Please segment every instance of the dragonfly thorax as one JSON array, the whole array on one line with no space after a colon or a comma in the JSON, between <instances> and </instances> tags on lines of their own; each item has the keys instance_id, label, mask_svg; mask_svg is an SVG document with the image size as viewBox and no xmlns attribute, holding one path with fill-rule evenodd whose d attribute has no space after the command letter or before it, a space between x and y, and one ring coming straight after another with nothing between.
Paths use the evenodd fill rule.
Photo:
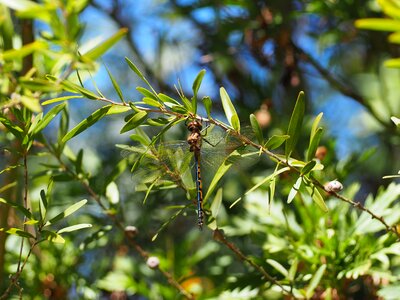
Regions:
<instances>
[{"instance_id":1,"label":"dragonfly thorax","mask_svg":"<svg viewBox=\"0 0 400 300\"><path fill-rule=\"evenodd\" d=\"M187 127L190 132L190 133L187 139L188 145L189 143L189 148L191 152L199 152L201 147L202 139L201 132L202 126L200 122L196 120L194 120L189 123Z\"/></svg>"}]
</instances>

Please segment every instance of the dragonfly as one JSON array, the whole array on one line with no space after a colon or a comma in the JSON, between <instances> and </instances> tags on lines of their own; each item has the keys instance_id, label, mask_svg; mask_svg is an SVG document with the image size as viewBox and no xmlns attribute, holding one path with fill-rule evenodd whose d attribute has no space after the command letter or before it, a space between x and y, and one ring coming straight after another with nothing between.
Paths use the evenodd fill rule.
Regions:
<instances>
[{"instance_id":1,"label":"dragonfly","mask_svg":"<svg viewBox=\"0 0 400 300\"><path fill-rule=\"evenodd\" d=\"M208 125L204 130L201 121L194 119L186 123L188 134L186 140L182 140L160 143L157 148L147 147L146 150L127 147L123 154L126 157L132 154L132 152L142 153L142 156L150 157L150 161L140 163L146 171L155 173L154 175L146 174L147 175L136 176L146 181L151 185L157 182L161 182L160 178L167 176L174 182L184 181L182 174L188 171L191 173L189 166L193 156L195 179L196 197L197 225L201 231L204 225L203 192L202 170L203 164L215 166L222 162L230 153L241 146L245 146L240 140L233 138L230 134L223 136L219 133L208 134L207 131L211 130ZM179 169L178 174L174 170ZM135 158L136 162L141 159ZM160 171L158 175L154 172ZM188 186L184 182L183 186ZM225 139L224 143L220 142ZM175 162L179 159L179 163Z\"/></svg>"}]
</instances>

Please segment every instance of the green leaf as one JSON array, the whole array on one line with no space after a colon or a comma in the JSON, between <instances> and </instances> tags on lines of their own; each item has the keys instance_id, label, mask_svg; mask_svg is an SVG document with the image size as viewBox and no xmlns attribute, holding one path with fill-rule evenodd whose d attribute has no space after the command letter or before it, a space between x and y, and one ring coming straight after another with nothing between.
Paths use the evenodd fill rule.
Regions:
<instances>
[{"instance_id":1,"label":"green leaf","mask_svg":"<svg viewBox=\"0 0 400 300\"><path fill-rule=\"evenodd\" d=\"M385 67L390 68L400 68L400 58L393 58L395 59L391 59L385 60L384 65Z\"/></svg>"},{"instance_id":2,"label":"green leaf","mask_svg":"<svg viewBox=\"0 0 400 300\"><path fill-rule=\"evenodd\" d=\"M125 36L129 29L125 28L121 28L121 29L109 38L90 50L85 53L83 53L82 59L89 59L94 61L104 54L107 51L123 37Z\"/></svg>"},{"instance_id":3,"label":"green leaf","mask_svg":"<svg viewBox=\"0 0 400 300\"><path fill-rule=\"evenodd\" d=\"M316 165L316 161L314 160L310 161L301 169L301 176L302 176L306 175L311 172Z\"/></svg>"},{"instance_id":4,"label":"green leaf","mask_svg":"<svg viewBox=\"0 0 400 300\"><path fill-rule=\"evenodd\" d=\"M251 114L250 117L250 121L252 128L253 131L257 139L258 143L262 145L264 140L262 131L260 126L257 120L257 119L254 114Z\"/></svg>"},{"instance_id":5,"label":"green leaf","mask_svg":"<svg viewBox=\"0 0 400 300\"><path fill-rule=\"evenodd\" d=\"M236 131L240 131L240 123L239 118L238 116L231 100L225 89L226 88L221 87L220 90L220 95L224 111L227 119L232 128L236 130Z\"/></svg>"},{"instance_id":6,"label":"green leaf","mask_svg":"<svg viewBox=\"0 0 400 300\"><path fill-rule=\"evenodd\" d=\"M117 82L107 67L106 65L106 69L109 76L111 80L112 84L120 99L124 104L125 102L125 101L121 90Z\"/></svg>"},{"instance_id":7,"label":"green leaf","mask_svg":"<svg viewBox=\"0 0 400 300\"><path fill-rule=\"evenodd\" d=\"M35 42L28 44L25 45L18 49L14 49L8 50L2 53L0 53L0 59L7 60L21 59L22 58L31 54L36 51L45 49L48 47L47 43L46 43L42 41L35 41Z\"/></svg>"},{"instance_id":8,"label":"green leaf","mask_svg":"<svg viewBox=\"0 0 400 300\"><path fill-rule=\"evenodd\" d=\"M43 129L47 127L47 126L56 116L61 110L65 108L66 104L64 103L55 106L48 111L42 119L33 130L33 134L36 134L43 130Z\"/></svg>"},{"instance_id":9,"label":"green leaf","mask_svg":"<svg viewBox=\"0 0 400 300\"><path fill-rule=\"evenodd\" d=\"M212 102L210 97L208 96L204 96L202 99L204 107L206 111L207 115L207 117L211 119L211 114Z\"/></svg>"},{"instance_id":10,"label":"green leaf","mask_svg":"<svg viewBox=\"0 0 400 300\"><path fill-rule=\"evenodd\" d=\"M62 244L66 242L65 241L63 237L56 232L51 231L47 230L42 230L41 233L42 235L45 239L54 243L58 243Z\"/></svg>"},{"instance_id":11,"label":"green leaf","mask_svg":"<svg viewBox=\"0 0 400 300\"><path fill-rule=\"evenodd\" d=\"M62 142L63 144L80 133L93 125L106 115L112 106L113 105L108 105L97 110L88 117L82 121L71 130L63 137Z\"/></svg>"},{"instance_id":12,"label":"green leaf","mask_svg":"<svg viewBox=\"0 0 400 300\"><path fill-rule=\"evenodd\" d=\"M27 108L32 111L38 113L42 111L42 108L39 102L39 99L34 97L26 96L22 95L19 99L20 99L21 103Z\"/></svg>"},{"instance_id":13,"label":"green leaf","mask_svg":"<svg viewBox=\"0 0 400 300\"><path fill-rule=\"evenodd\" d=\"M67 100L71 99L82 98L84 97L80 95L76 96L77 95L70 95L72 96L67 96L59 97L47 100L43 102L42 103L43 106L50 104Z\"/></svg>"},{"instance_id":14,"label":"green leaf","mask_svg":"<svg viewBox=\"0 0 400 300\"><path fill-rule=\"evenodd\" d=\"M18 204L12 201L9 201L3 198L0 198L0 203L3 203L8 205L16 209L22 213L25 216L29 219L34 219L31 212L27 209L21 205Z\"/></svg>"},{"instance_id":15,"label":"green leaf","mask_svg":"<svg viewBox=\"0 0 400 300\"><path fill-rule=\"evenodd\" d=\"M110 204L115 205L119 203L120 199L118 187L114 181L112 181L107 185L105 195Z\"/></svg>"},{"instance_id":16,"label":"green leaf","mask_svg":"<svg viewBox=\"0 0 400 300\"><path fill-rule=\"evenodd\" d=\"M233 163L230 158L234 157L235 156L240 156L240 153L236 150L235 150L227 157L219 167L214 176L210 184L206 194L203 200L203 203L206 203L207 199L209 198L216 187L218 183L225 173L232 167Z\"/></svg>"},{"instance_id":17,"label":"green leaf","mask_svg":"<svg viewBox=\"0 0 400 300\"><path fill-rule=\"evenodd\" d=\"M291 203L297 194L300 188L301 184L303 180L303 179L300 175L293 186L290 191L288 197L287 202L288 204Z\"/></svg>"},{"instance_id":18,"label":"green leaf","mask_svg":"<svg viewBox=\"0 0 400 300\"><path fill-rule=\"evenodd\" d=\"M327 207L323 198L316 187L312 185L313 186L306 185L306 188L313 200L324 212L328 212L328 207Z\"/></svg>"},{"instance_id":19,"label":"green leaf","mask_svg":"<svg viewBox=\"0 0 400 300\"><path fill-rule=\"evenodd\" d=\"M126 56L125 58L126 62L127 62L129 67L136 73L138 77L146 83L149 87L154 95L158 95L157 94L156 92L151 85L141 72L132 61L130 61Z\"/></svg>"},{"instance_id":20,"label":"green leaf","mask_svg":"<svg viewBox=\"0 0 400 300\"><path fill-rule=\"evenodd\" d=\"M268 139L269 140L265 143L264 147L270 150L273 150L277 148L283 144L290 136L288 135L273 135L272 137Z\"/></svg>"},{"instance_id":21,"label":"green leaf","mask_svg":"<svg viewBox=\"0 0 400 300\"><path fill-rule=\"evenodd\" d=\"M285 155L287 159L290 156L296 145L299 138L301 132L301 128L305 110L305 100L304 93L305 92L301 91L298 96L292 115L290 121L287 134L290 136L288 140L286 140L285 151Z\"/></svg>"},{"instance_id":22,"label":"green leaf","mask_svg":"<svg viewBox=\"0 0 400 300\"><path fill-rule=\"evenodd\" d=\"M16 137L20 139L22 139L22 133L24 132L23 129L16 125L10 122L10 120L2 116L0 116L0 122Z\"/></svg>"},{"instance_id":23,"label":"green leaf","mask_svg":"<svg viewBox=\"0 0 400 300\"><path fill-rule=\"evenodd\" d=\"M120 133L123 133L131 130L139 126L146 120L147 116L147 112L143 111L139 111L139 112L133 115L127 122L121 130Z\"/></svg>"},{"instance_id":24,"label":"green leaf","mask_svg":"<svg viewBox=\"0 0 400 300\"><path fill-rule=\"evenodd\" d=\"M51 92L60 92L61 90L60 86L54 84L54 83L47 80L42 79L38 78L24 78L24 77L19 79L19 84L20 82L21 86L32 91L37 91L50 93Z\"/></svg>"},{"instance_id":25,"label":"green leaf","mask_svg":"<svg viewBox=\"0 0 400 300\"><path fill-rule=\"evenodd\" d=\"M160 93L159 92L158 97L161 101L165 103L169 103L177 105L182 105L179 102L172 98L164 94Z\"/></svg>"},{"instance_id":26,"label":"green leaf","mask_svg":"<svg viewBox=\"0 0 400 300\"><path fill-rule=\"evenodd\" d=\"M65 227L57 231L58 234L66 233L67 232L71 232L79 230L86 228L91 228L92 226L92 224L76 224L78 225L74 225L66 227Z\"/></svg>"},{"instance_id":27,"label":"green leaf","mask_svg":"<svg viewBox=\"0 0 400 300\"><path fill-rule=\"evenodd\" d=\"M400 31L400 21L398 20L389 19L377 18L366 18L364 19L359 19L355 21L355 27L359 28L360 29L365 29L381 31Z\"/></svg>"},{"instance_id":28,"label":"green leaf","mask_svg":"<svg viewBox=\"0 0 400 300\"><path fill-rule=\"evenodd\" d=\"M394 116L392 116L391 119L394 124L398 127L400 127L400 119Z\"/></svg>"},{"instance_id":29,"label":"green leaf","mask_svg":"<svg viewBox=\"0 0 400 300\"><path fill-rule=\"evenodd\" d=\"M391 34L388 37L388 41L391 43L400 44L400 32L395 32Z\"/></svg>"},{"instance_id":30,"label":"green leaf","mask_svg":"<svg viewBox=\"0 0 400 300\"><path fill-rule=\"evenodd\" d=\"M87 203L87 200L85 199L74 204L69 207L64 211L60 213L48 221L45 225L46 226L51 225L67 217L72 214L78 210Z\"/></svg>"},{"instance_id":31,"label":"green leaf","mask_svg":"<svg viewBox=\"0 0 400 300\"><path fill-rule=\"evenodd\" d=\"M262 180L256 184L251 188L245 192L244 196L245 196L251 193L257 189L261 186L270 181L275 177L280 174L290 170L290 168L288 167L284 167L267 176ZM231 204L229 208L231 208L235 205L240 201L242 200L243 196L237 199Z\"/></svg>"},{"instance_id":32,"label":"green leaf","mask_svg":"<svg viewBox=\"0 0 400 300\"><path fill-rule=\"evenodd\" d=\"M110 109L109 110L106 115L119 114L126 112L131 110L131 107L127 106L116 105L112 105Z\"/></svg>"},{"instance_id":33,"label":"green leaf","mask_svg":"<svg viewBox=\"0 0 400 300\"><path fill-rule=\"evenodd\" d=\"M222 201L223 196L222 192L222 188L219 188L217 191L213 201L210 208L212 217L217 218Z\"/></svg>"},{"instance_id":34,"label":"green leaf","mask_svg":"<svg viewBox=\"0 0 400 300\"><path fill-rule=\"evenodd\" d=\"M275 269L285 277L285 278L288 277L289 273L288 272L278 261L271 259L267 259L266 262L268 263Z\"/></svg>"},{"instance_id":35,"label":"green leaf","mask_svg":"<svg viewBox=\"0 0 400 300\"><path fill-rule=\"evenodd\" d=\"M129 67L135 72L137 76L145 82L147 82L146 78L144 76L141 72L131 60L128 59L130 58L125 57L126 62L127 62Z\"/></svg>"},{"instance_id":36,"label":"green leaf","mask_svg":"<svg viewBox=\"0 0 400 300\"><path fill-rule=\"evenodd\" d=\"M142 100L144 103L150 106L157 107L157 108L162 107L162 104L156 100L155 100L152 98L148 97L144 97Z\"/></svg>"},{"instance_id":37,"label":"green leaf","mask_svg":"<svg viewBox=\"0 0 400 300\"><path fill-rule=\"evenodd\" d=\"M43 189L40 191L40 195L41 201L45 209L49 208L48 207L48 203L45 191Z\"/></svg>"},{"instance_id":38,"label":"green leaf","mask_svg":"<svg viewBox=\"0 0 400 300\"><path fill-rule=\"evenodd\" d=\"M151 99L157 100L157 96L155 95L150 91L145 88L141 87L136 87L136 90L146 97L153 98Z\"/></svg>"},{"instance_id":39,"label":"green leaf","mask_svg":"<svg viewBox=\"0 0 400 300\"><path fill-rule=\"evenodd\" d=\"M86 89L81 86L74 83L68 80L64 80L60 82L60 83L66 91L74 92L76 93L77 92L81 94L89 99L95 100L99 98L100 97L89 90ZM58 80L56 77L51 75L47 75L46 78L50 79L49 80L57 82Z\"/></svg>"},{"instance_id":40,"label":"green leaf","mask_svg":"<svg viewBox=\"0 0 400 300\"><path fill-rule=\"evenodd\" d=\"M195 79L192 86L193 93L194 97L198 98L197 97L198 91L200 87L201 83L206 72L205 68L204 70L203 68L198 74Z\"/></svg>"},{"instance_id":41,"label":"green leaf","mask_svg":"<svg viewBox=\"0 0 400 300\"><path fill-rule=\"evenodd\" d=\"M6 232L6 233L14 235L17 235L21 237L27 238L31 238L35 239L35 237L30 233L17 228L9 228Z\"/></svg>"},{"instance_id":42,"label":"green leaf","mask_svg":"<svg viewBox=\"0 0 400 300\"><path fill-rule=\"evenodd\" d=\"M314 135L310 138L310 142L309 147L307 151L307 161L311 161L315 156L316 151L319 145L319 144L323 131L322 127L319 127L316 131Z\"/></svg>"},{"instance_id":43,"label":"green leaf","mask_svg":"<svg viewBox=\"0 0 400 300\"><path fill-rule=\"evenodd\" d=\"M306 298L309 299L314 295L314 291L320 282L325 271L328 265L324 264L322 265L321 265L315 273L311 280L306 292Z\"/></svg>"}]
</instances>

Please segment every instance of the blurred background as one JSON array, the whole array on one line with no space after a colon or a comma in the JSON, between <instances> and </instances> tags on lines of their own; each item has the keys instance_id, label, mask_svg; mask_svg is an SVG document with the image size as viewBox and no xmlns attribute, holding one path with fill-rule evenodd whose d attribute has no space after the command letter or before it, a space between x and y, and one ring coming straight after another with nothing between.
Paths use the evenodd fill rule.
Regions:
<instances>
[{"instance_id":1,"label":"blurred background","mask_svg":"<svg viewBox=\"0 0 400 300\"><path fill-rule=\"evenodd\" d=\"M78 44L89 46L125 27L129 29L127 36L103 56L93 71L81 73L87 88L94 89L96 84L107 98L117 100L117 95L107 73L107 67L119 84L126 99L136 102L142 98L135 88L144 85L129 68L124 58L128 57L139 67L158 92L177 98L176 86L181 85L186 95L190 95L193 81L199 71L204 68L206 72L198 97L211 96L214 118L224 119L218 90L222 85L226 88L244 125L249 124L248 115L255 114L266 136L285 134L298 93L303 89L307 100L304 127L295 156L302 159L308 146L310 129L314 118L322 111L324 132L318 157L326 167L322 181L338 179L347 187L354 187L354 200L364 202L369 194L377 195L379 187L388 185L383 176L396 173L400 168L400 140L389 117L400 115L400 70L383 67L384 59L400 56L399 48L387 42L387 33L356 30L354 21L361 18L384 16L377 1L347 0L302 1L298 0L266 1L216 0L212 1L168 0L90 0L78 16L83 26ZM79 232L62 249L50 246L41 250L50 258L40 267L40 260L34 261L31 267L40 269L40 289L49 290L50 299L128 299L175 299L175 291L143 264L139 258L133 258L120 233L113 235L114 230L99 208L93 202L79 219L96 224L90 236ZM248 288L248 299L256 299L253 291L261 279L253 273L246 274L246 268L213 241L211 231L199 232L196 226L194 206L167 226L154 242L150 239L173 214L167 206L189 203L182 191L153 193L143 206L144 193L135 192L131 174L127 171L118 180L120 199L119 216L126 225L136 225L140 233L138 240L149 252L162 257L162 263L190 290L200 293L240 285L231 278L241 273L240 287ZM290 264L279 251L288 251L278 241L262 235L274 226L285 227L286 215L281 212L295 210L292 220L302 214L289 205L278 203L271 209L276 221L266 220L256 214L267 210L267 191L262 189L229 211L228 206L250 186L244 179L250 171L246 166L243 171L234 172L224 180L224 201L221 221L227 233L238 238L237 244L255 256L269 255L273 244L277 247L275 259ZM94 189L103 190L104 179L123 158L115 144L122 143L132 144L128 133L116 135L125 123L119 115L105 119L69 142L69 146L75 151L85 148L84 163ZM70 129L100 106L94 101L70 101ZM85 194L78 184L62 184L54 196L54 205L64 206ZM252 180L274 170L270 161L255 165L250 163ZM42 35L49 27L36 19L34 26L36 36ZM278 199L286 199L292 185L286 184L276 192ZM185 139L187 129L183 126L171 133L174 138ZM7 248L12 249L16 245L11 238ZM207 116L200 102L199 114ZM44 183L38 180L36 193ZM49 127L48 136L56 135ZM9 254L10 261L18 254ZM280 298L279 293L269 299ZM299 227L306 226L298 220Z\"/></svg>"}]
</instances>

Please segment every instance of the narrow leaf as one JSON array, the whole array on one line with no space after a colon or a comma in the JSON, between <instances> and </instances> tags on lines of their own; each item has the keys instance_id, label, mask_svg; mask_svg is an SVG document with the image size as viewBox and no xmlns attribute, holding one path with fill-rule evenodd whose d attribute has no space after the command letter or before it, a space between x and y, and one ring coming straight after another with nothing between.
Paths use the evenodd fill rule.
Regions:
<instances>
[{"instance_id":1,"label":"narrow leaf","mask_svg":"<svg viewBox=\"0 0 400 300\"><path fill-rule=\"evenodd\" d=\"M263 144L263 140L264 140L262 131L260 126L257 120L257 119L254 114L251 114L250 117L250 121L252 128L253 131L256 137L259 144Z\"/></svg>"},{"instance_id":2,"label":"narrow leaf","mask_svg":"<svg viewBox=\"0 0 400 300\"><path fill-rule=\"evenodd\" d=\"M123 37L125 36L129 29L125 28L121 28L121 29L109 38L104 41L100 44L85 53L83 53L83 59L88 58L86 59L94 60L98 59L101 56L107 51Z\"/></svg>"},{"instance_id":3,"label":"narrow leaf","mask_svg":"<svg viewBox=\"0 0 400 300\"><path fill-rule=\"evenodd\" d=\"M314 160L310 161L301 169L301 176L302 176L306 175L312 171L316 164L316 161Z\"/></svg>"},{"instance_id":4,"label":"narrow leaf","mask_svg":"<svg viewBox=\"0 0 400 300\"><path fill-rule=\"evenodd\" d=\"M311 280L309 285L307 289L306 296L307 299L311 298L314 294L314 291L317 287L320 282L325 271L327 266L326 264L322 264L315 273Z\"/></svg>"},{"instance_id":5,"label":"narrow leaf","mask_svg":"<svg viewBox=\"0 0 400 300\"><path fill-rule=\"evenodd\" d=\"M164 94L160 93L159 92L158 97L162 102L175 104L176 105L180 105L180 103L174 99Z\"/></svg>"},{"instance_id":6,"label":"narrow leaf","mask_svg":"<svg viewBox=\"0 0 400 300\"><path fill-rule=\"evenodd\" d=\"M151 99L157 100L157 96L155 95L150 91L145 88L141 87L136 87L136 90L146 97L153 98Z\"/></svg>"},{"instance_id":7,"label":"narrow leaf","mask_svg":"<svg viewBox=\"0 0 400 300\"><path fill-rule=\"evenodd\" d=\"M328 207L327 207L323 198L316 187L314 186L312 186L306 185L306 188L313 200L324 212L328 212Z\"/></svg>"},{"instance_id":8,"label":"narrow leaf","mask_svg":"<svg viewBox=\"0 0 400 300\"><path fill-rule=\"evenodd\" d=\"M93 125L106 115L112 106L113 105L108 105L97 110L88 117L82 121L78 124L63 137L62 142L63 144L80 133Z\"/></svg>"},{"instance_id":9,"label":"narrow leaf","mask_svg":"<svg viewBox=\"0 0 400 300\"><path fill-rule=\"evenodd\" d=\"M12 201L9 201L3 198L0 198L0 203L3 203L9 205L9 206L14 208L21 212L21 213L29 219L33 219L32 213L27 209L21 205L18 204Z\"/></svg>"},{"instance_id":10,"label":"narrow leaf","mask_svg":"<svg viewBox=\"0 0 400 300\"><path fill-rule=\"evenodd\" d=\"M55 232L47 230L42 230L41 233L42 235L45 239L54 243L58 243L62 244L66 242L65 241L63 237Z\"/></svg>"},{"instance_id":11,"label":"narrow leaf","mask_svg":"<svg viewBox=\"0 0 400 300\"><path fill-rule=\"evenodd\" d=\"M212 102L210 97L208 96L206 96L202 98L203 104L207 114L208 119L209 118L211 118L211 114Z\"/></svg>"},{"instance_id":12,"label":"narrow leaf","mask_svg":"<svg viewBox=\"0 0 400 300\"><path fill-rule=\"evenodd\" d=\"M55 117L65 106L67 104L63 103L62 103L50 109L45 115L35 128L34 127L33 134L36 134L43 130L43 129L47 127L47 126Z\"/></svg>"},{"instance_id":13,"label":"narrow leaf","mask_svg":"<svg viewBox=\"0 0 400 300\"><path fill-rule=\"evenodd\" d=\"M78 210L87 203L87 200L85 199L74 204L69 207L64 211L48 221L45 225L46 226L53 224L67 217L72 214Z\"/></svg>"},{"instance_id":14,"label":"narrow leaf","mask_svg":"<svg viewBox=\"0 0 400 300\"><path fill-rule=\"evenodd\" d=\"M6 232L6 233L14 235L17 235L21 237L27 238L31 238L35 239L35 237L30 233L17 228L9 228Z\"/></svg>"},{"instance_id":15,"label":"narrow leaf","mask_svg":"<svg viewBox=\"0 0 400 300\"><path fill-rule=\"evenodd\" d=\"M42 103L43 106L50 104L67 100L79 98L83 98L83 96L79 95L78 96L74 95L70 95L72 96L66 96L55 98L48 100L47 100L43 102Z\"/></svg>"},{"instance_id":16,"label":"narrow leaf","mask_svg":"<svg viewBox=\"0 0 400 300\"><path fill-rule=\"evenodd\" d=\"M283 144L289 137L289 135L273 135L272 137L268 139L269 140L265 143L264 147L270 150L273 150L277 148Z\"/></svg>"},{"instance_id":17,"label":"narrow leaf","mask_svg":"<svg viewBox=\"0 0 400 300\"><path fill-rule=\"evenodd\" d=\"M291 203L298 192L300 188L302 181L303 180L301 176L296 180L296 182L295 183L291 189L288 196L287 203Z\"/></svg>"},{"instance_id":18,"label":"narrow leaf","mask_svg":"<svg viewBox=\"0 0 400 300\"><path fill-rule=\"evenodd\" d=\"M113 86L119 97L122 102L125 103L125 101L121 90L117 82L114 77L111 73L107 67L106 68L107 72L109 76Z\"/></svg>"},{"instance_id":19,"label":"narrow leaf","mask_svg":"<svg viewBox=\"0 0 400 300\"><path fill-rule=\"evenodd\" d=\"M145 82L147 82L146 78L144 76L141 72L131 60L128 59L130 58L125 57L126 62L127 62L129 67L135 72L137 76Z\"/></svg>"},{"instance_id":20,"label":"narrow leaf","mask_svg":"<svg viewBox=\"0 0 400 300\"><path fill-rule=\"evenodd\" d=\"M285 278L288 277L288 272L278 261L271 259L267 259L266 262L268 263L284 276Z\"/></svg>"},{"instance_id":21,"label":"narrow leaf","mask_svg":"<svg viewBox=\"0 0 400 300\"><path fill-rule=\"evenodd\" d=\"M240 131L240 124L238 116L231 100L228 94L225 89L226 88L221 87L220 90L220 96L225 114L227 119L229 123L236 131Z\"/></svg>"},{"instance_id":22,"label":"narrow leaf","mask_svg":"<svg viewBox=\"0 0 400 300\"><path fill-rule=\"evenodd\" d=\"M150 106L157 107L157 108L162 107L162 104L156 100L152 99L154 98L144 97L142 100L144 103Z\"/></svg>"},{"instance_id":23,"label":"narrow leaf","mask_svg":"<svg viewBox=\"0 0 400 300\"><path fill-rule=\"evenodd\" d=\"M305 100L304 93L305 92L301 91L298 96L292 115L290 121L287 134L290 136L288 140L286 140L285 151L285 155L287 159L290 156L296 145L299 138L301 132L301 128L305 110Z\"/></svg>"},{"instance_id":24,"label":"narrow leaf","mask_svg":"<svg viewBox=\"0 0 400 300\"><path fill-rule=\"evenodd\" d=\"M63 233L75 231L86 228L91 228L92 226L92 224L76 224L78 225L74 225L63 228L57 231L58 234L62 234Z\"/></svg>"},{"instance_id":25,"label":"narrow leaf","mask_svg":"<svg viewBox=\"0 0 400 300\"><path fill-rule=\"evenodd\" d=\"M198 74L195 79L192 86L193 93L194 97L197 97L198 91L204 76L206 72L205 68L204 70L203 68Z\"/></svg>"},{"instance_id":26,"label":"narrow leaf","mask_svg":"<svg viewBox=\"0 0 400 300\"><path fill-rule=\"evenodd\" d=\"M398 20L379 18L365 18L363 19L359 19L355 21L355 26L360 29L367 29L381 31L400 31L400 21Z\"/></svg>"},{"instance_id":27,"label":"narrow leaf","mask_svg":"<svg viewBox=\"0 0 400 300\"><path fill-rule=\"evenodd\" d=\"M222 201L222 188L219 188L217 191L213 201L210 208L211 212L211 215L216 219L218 215L219 211Z\"/></svg>"},{"instance_id":28,"label":"narrow leaf","mask_svg":"<svg viewBox=\"0 0 400 300\"><path fill-rule=\"evenodd\" d=\"M310 138L310 142L309 147L307 151L307 161L311 161L315 156L316 151L319 145L319 144L323 131L322 127L319 127L316 131L314 135Z\"/></svg>"},{"instance_id":29,"label":"narrow leaf","mask_svg":"<svg viewBox=\"0 0 400 300\"><path fill-rule=\"evenodd\" d=\"M139 111L139 112L133 115L124 126L121 130L120 133L124 133L133 129L139 126L146 120L147 116L147 112L143 111Z\"/></svg>"}]
</instances>

